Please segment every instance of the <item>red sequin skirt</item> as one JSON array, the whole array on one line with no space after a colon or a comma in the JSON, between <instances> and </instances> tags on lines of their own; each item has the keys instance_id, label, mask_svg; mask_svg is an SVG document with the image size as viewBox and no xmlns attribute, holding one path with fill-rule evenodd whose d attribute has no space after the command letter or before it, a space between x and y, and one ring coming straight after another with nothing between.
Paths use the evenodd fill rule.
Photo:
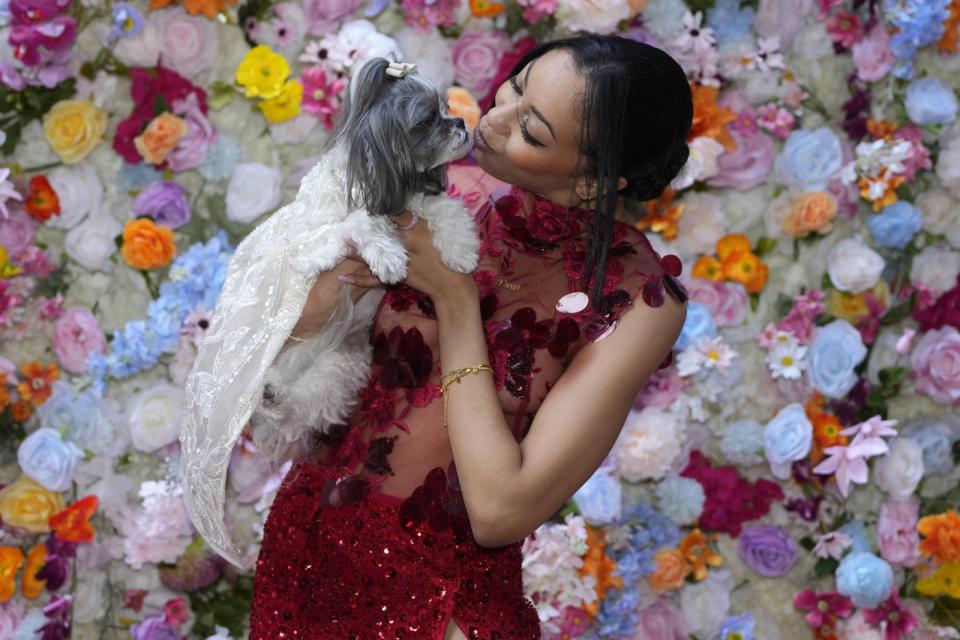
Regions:
<instances>
[{"instance_id":1,"label":"red sequin skirt","mask_svg":"<svg viewBox=\"0 0 960 640\"><path fill-rule=\"evenodd\" d=\"M324 505L335 476L331 471L302 460L296 462L276 495L264 526L264 536L255 572L249 640L305 639L310 640L426 639L442 640L451 617L468 638L495 640L540 640L540 626L535 607L523 594L520 543L493 548L479 547L472 538L455 537L451 529L436 531L427 522L401 527L401 505L405 499L369 490L362 499L350 505Z\"/></svg>"}]
</instances>

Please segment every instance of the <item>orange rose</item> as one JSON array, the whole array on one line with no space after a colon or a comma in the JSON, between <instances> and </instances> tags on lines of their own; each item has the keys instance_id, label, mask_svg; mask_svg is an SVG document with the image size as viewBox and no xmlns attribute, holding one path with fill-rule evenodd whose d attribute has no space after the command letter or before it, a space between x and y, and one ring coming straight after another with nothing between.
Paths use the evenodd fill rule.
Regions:
<instances>
[{"instance_id":1,"label":"orange rose","mask_svg":"<svg viewBox=\"0 0 960 640\"><path fill-rule=\"evenodd\" d=\"M164 112L152 120L141 134L134 139L136 149L146 162L153 164L161 164L165 159L168 153L175 148L180 139L187 133L187 125L182 119L168 112Z\"/></svg>"},{"instance_id":2,"label":"orange rose","mask_svg":"<svg viewBox=\"0 0 960 640\"><path fill-rule=\"evenodd\" d=\"M782 222L782 226L787 233L795 237L807 236L812 230L821 233L827 232L832 228L832 224L837 212L837 203L833 196L824 192L809 192L801 195L794 199L791 211Z\"/></svg>"},{"instance_id":3,"label":"orange rose","mask_svg":"<svg viewBox=\"0 0 960 640\"><path fill-rule=\"evenodd\" d=\"M651 588L658 593L663 593L670 590L676 589L683 585L685 579L691 570L690 566L682 552L675 548L663 548L657 552L655 559L657 566L656 570L648 576L648 583Z\"/></svg>"},{"instance_id":4,"label":"orange rose","mask_svg":"<svg viewBox=\"0 0 960 640\"><path fill-rule=\"evenodd\" d=\"M450 114L456 116L463 118L468 127L471 131L476 127L481 116L481 111L476 100L469 91L461 87L450 86L447 90L448 109Z\"/></svg>"},{"instance_id":5,"label":"orange rose","mask_svg":"<svg viewBox=\"0 0 960 640\"><path fill-rule=\"evenodd\" d=\"M748 253L752 251L749 239L746 235L735 233L723 236L717 243L717 255L720 261L725 261L732 253Z\"/></svg>"},{"instance_id":6,"label":"orange rose","mask_svg":"<svg viewBox=\"0 0 960 640\"><path fill-rule=\"evenodd\" d=\"M933 557L936 561L942 564L953 564L960 563L960 514L952 510L942 514L921 518L917 525L917 531L926 538L920 542L920 550L922 554Z\"/></svg>"},{"instance_id":7,"label":"orange rose","mask_svg":"<svg viewBox=\"0 0 960 640\"><path fill-rule=\"evenodd\" d=\"M173 231L167 227L156 225L153 220L146 218L139 218L134 220L128 220L123 229L123 242L121 250L121 255L131 267L141 270L147 270L164 266L170 263L176 253Z\"/></svg>"},{"instance_id":8,"label":"orange rose","mask_svg":"<svg viewBox=\"0 0 960 640\"><path fill-rule=\"evenodd\" d=\"M693 266L692 275L695 277L715 281L719 281L723 280L723 272L722 265L714 256L701 256Z\"/></svg>"}]
</instances>

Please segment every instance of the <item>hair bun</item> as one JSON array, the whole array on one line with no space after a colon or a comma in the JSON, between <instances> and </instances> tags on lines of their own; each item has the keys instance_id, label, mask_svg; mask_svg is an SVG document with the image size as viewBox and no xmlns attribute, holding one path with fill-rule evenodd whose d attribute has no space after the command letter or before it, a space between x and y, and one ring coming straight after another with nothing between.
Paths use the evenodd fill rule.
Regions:
<instances>
[{"instance_id":1,"label":"hair bun","mask_svg":"<svg viewBox=\"0 0 960 640\"><path fill-rule=\"evenodd\" d=\"M689 147L686 141L679 141L671 150L670 155L665 162L659 169L631 177L622 193L627 197L641 201L645 201L659 198L673 179L677 176L689 157Z\"/></svg>"}]
</instances>

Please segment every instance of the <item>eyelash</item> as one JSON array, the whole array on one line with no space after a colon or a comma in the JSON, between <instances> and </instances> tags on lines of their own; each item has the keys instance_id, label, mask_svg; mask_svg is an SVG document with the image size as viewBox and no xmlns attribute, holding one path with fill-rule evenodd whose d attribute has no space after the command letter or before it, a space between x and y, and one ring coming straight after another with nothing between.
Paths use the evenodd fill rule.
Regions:
<instances>
[{"instance_id":1,"label":"eyelash","mask_svg":"<svg viewBox=\"0 0 960 640\"><path fill-rule=\"evenodd\" d=\"M527 129L524 122L521 119L521 134L526 143L530 144L531 146L542 147L546 146L531 135ZM520 96L523 95L515 75L509 78L509 82L514 91Z\"/></svg>"}]
</instances>

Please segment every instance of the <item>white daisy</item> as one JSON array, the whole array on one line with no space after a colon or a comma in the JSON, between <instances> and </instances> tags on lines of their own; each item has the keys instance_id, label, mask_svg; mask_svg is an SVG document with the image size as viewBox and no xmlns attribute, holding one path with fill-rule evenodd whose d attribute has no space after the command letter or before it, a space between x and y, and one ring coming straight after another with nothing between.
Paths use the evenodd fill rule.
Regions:
<instances>
[{"instance_id":1,"label":"white daisy","mask_svg":"<svg viewBox=\"0 0 960 640\"><path fill-rule=\"evenodd\" d=\"M694 14L688 11L683 18L684 29L672 44L681 51L687 52L692 51L698 53L710 50L716 48L716 41L711 28L702 26L703 14L699 11Z\"/></svg>"},{"instance_id":2,"label":"white daisy","mask_svg":"<svg viewBox=\"0 0 960 640\"><path fill-rule=\"evenodd\" d=\"M774 378L799 379L805 367L805 358L807 347L800 345L794 341L793 343L778 343L768 352L767 362Z\"/></svg>"}]
</instances>

